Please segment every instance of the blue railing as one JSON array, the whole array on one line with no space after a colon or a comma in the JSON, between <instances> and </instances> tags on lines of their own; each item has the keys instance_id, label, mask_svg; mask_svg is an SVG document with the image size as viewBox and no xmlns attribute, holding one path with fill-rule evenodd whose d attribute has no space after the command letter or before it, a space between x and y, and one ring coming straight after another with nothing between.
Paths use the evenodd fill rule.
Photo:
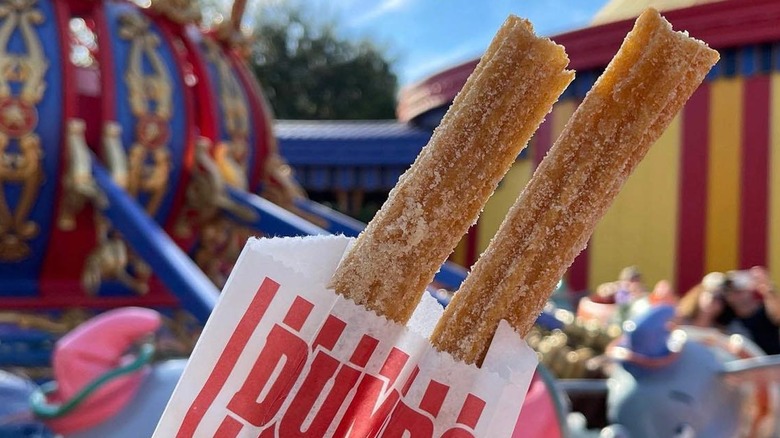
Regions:
<instances>
[{"instance_id":1,"label":"blue railing","mask_svg":"<svg viewBox=\"0 0 780 438\"><path fill-rule=\"evenodd\" d=\"M306 212L314 215L322 219L326 224L325 229L329 232L335 234L342 234L352 237L357 236L367 225L363 223L323 205L307 199L300 199L296 202L296 206ZM435 277L436 281L451 290L456 290L466 277L467 271L463 268L451 262L445 262Z\"/></svg>"},{"instance_id":2,"label":"blue railing","mask_svg":"<svg viewBox=\"0 0 780 438\"><path fill-rule=\"evenodd\" d=\"M205 323L217 302L219 291L188 255L181 250L169 236L128 193L114 182L109 172L93 159L92 164L93 177L108 201L101 212L110 220L113 227L120 232L130 246L153 270L163 283L181 302L182 306L196 317L201 323Z\"/></svg>"},{"instance_id":3,"label":"blue railing","mask_svg":"<svg viewBox=\"0 0 780 438\"><path fill-rule=\"evenodd\" d=\"M227 195L240 207L248 209L253 213L254 218L247 218L228 209L224 210L232 219L254 230L262 231L264 235L279 236L290 236L323 235L329 234L329 232L261 197L252 193L230 187L227 187Z\"/></svg>"}]
</instances>

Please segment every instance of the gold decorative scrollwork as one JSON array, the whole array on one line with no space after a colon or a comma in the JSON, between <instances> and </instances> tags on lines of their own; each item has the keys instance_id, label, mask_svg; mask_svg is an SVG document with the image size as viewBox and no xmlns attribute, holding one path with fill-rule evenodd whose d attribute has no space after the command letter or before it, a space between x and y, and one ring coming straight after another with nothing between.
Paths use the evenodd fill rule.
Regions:
<instances>
[{"instance_id":1,"label":"gold decorative scrollwork","mask_svg":"<svg viewBox=\"0 0 780 438\"><path fill-rule=\"evenodd\" d=\"M197 0L151 0L150 9L180 24L184 24L197 23L201 21L202 15L200 5Z\"/></svg>"},{"instance_id":2,"label":"gold decorative scrollwork","mask_svg":"<svg viewBox=\"0 0 780 438\"><path fill-rule=\"evenodd\" d=\"M168 188L170 170L172 165L168 144L170 137L169 122L172 116L172 99L173 87L169 73L157 49L161 43L159 37L150 30L148 20L139 14L129 13L120 17L120 37L130 41L129 62L125 77L129 92L129 99L132 112L136 119L134 144L130 147L127 181L127 189L130 194L137 197L142 194L149 195L145 208L150 215L154 215L161 205L164 196ZM148 61L151 73L144 68L144 60Z\"/></svg>"},{"instance_id":3,"label":"gold decorative scrollwork","mask_svg":"<svg viewBox=\"0 0 780 438\"><path fill-rule=\"evenodd\" d=\"M202 137L196 142L195 157L195 164L191 169L192 174L185 193L185 205L178 219L175 229L177 235L181 237L192 237L194 226L204 223L219 214L217 199L222 196L223 188L223 183L216 165L209 155L211 143L207 138Z\"/></svg>"},{"instance_id":4,"label":"gold decorative scrollwork","mask_svg":"<svg viewBox=\"0 0 780 438\"><path fill-rule=\"evenodd\" d=\"M146 294L149 290L148 283L151 273L151 268L129 251L126 244L119 234L112 228L108 220L100 214L95 214L95 221L98 241L97 245L87 256L82 274L82 286L91 295L96 294L102 282L109 280L117 281L140 295Z\"/></svg>"},{"instance_id":5,"label":"gold decorative scrollwork","mask_svg":"<svg viewBox=\"0 0 780 438\"><path fill-rule=\"evenodd\" d=\"M76 226L76 216L85 206L88 202L93 201L101 205L106 202L102 194L98 189L91 172L92 162L91 154L85 140L85 133L86 123L80 119L70 119L67 124L67 138L68 163L63 182L64 189L63 196L60 206L60 213L58 221L59 227L64 230L73 230Z\"/></svg>"},{"instance_id":6,"label":"gold decorative scrollwork","mask_svg":"<svg viewBox=\"0 0 780 438\"><path fill-rule=\"evenodd\" d=\"M43 155L40 139L34 131L38 124L37 104L42 100L46 87L44 76L49 66L39 38L33 27L44 22L44 14L33 6L38 0L17 0L0 4L0 243L0 261L20 261L30 255L29 241L39 234L39 225L28 219L43 182L43 171L41 163ZM8 52L11 37L18 29L24 42L27 53ZM10 205L6 197L6 188L19 187L20 195L15 207ZM17 94L11 87L12 82L20 85Z\"/></svg>"},{"instance_id":7,"label":"gold decorative scrollwork","mask_svg":"<svg viewBox=\"0 0 780 438\"><path fill-rule=\"evenodd\" d=\"M207 138L200 138L196 144L195 159L195 165L192 169L192 176L186 191L186 198L185 207L176 227L179 236L189 236L192 232L192 225L200 225L211 222L215 218L223 215L223 212L229 212L243 220L252 221L257 218L253 211L239 205L230 199L225 189L225 184L216 163L209 154L210 142Z\"/></svg>"},{"instance_id":8,"label":"gold decorative scrollwork","mask_svg":"<svg viewBox=\"0 0 780 438\"><path fill-rule=\"evenodd\" d=\"M232 201L226 192L224 183L217 165L209 154L210 142L207 138L200 138L196 145L195 164L192 169L192 176L186 191L186 202L176 226L176 232L179 236L188 237L192 235L194 226L199 228L199 241L193 257L196 263L216 285L222 286L241 248L241 242L245 240L249 233L224 214L228 212L239 218L249 221L256 221L256 213Z\"/></svg>"},{"instance_id":9,"label":"gold decorative scrollwork","mask_svg":"<svg viewBox=\"0 0 780 438\"><path fill-rule=\"evenodd\" d=\"M121 137L121 133L122 129L120 124L114 121L108 121L104 123L102 141L104 157L110 172L115 183L122 188L127 188L128 172L128 166L127 157L122 146Z\"/></svg>"},{"instance_id":10,"label":"gold decorative scrollwork","mask_svg":"<svg viewBox=\"0 0 780 438\"><path fill-rule=\"evenodd\" d=\"M208 59L216 66L220 100L227 136L230 141L218 143L215 158L223 177L228 184L244 189L247 187L248 162L249 152L248 138L249 134L249 113L248 104L242 88L220 46L208 37L203 39Z\"/></svg>"},{"instance_id":11,"label":"gold decorative scrollwork","mask_svg":"<svg viewBox=\"0 0 780 438\"><path fill-rule=\"evenodd\" d=\"M231 11L229 19L227 19L214 23L214 31L213 36L230 49L238 53L243 57L248 57L251 52L251 47L253 39L250 33L245 31L242 27L242 21L246 10L247 0L233 0Z\"/></svg>"},{"instance_id":12,"label":"gold decorative scrollwork","mask_svg":"<svg viewBox=\"0 0 780 438\"><path fill-rule=\"evenodd\" d=\"M214 154L214 160L217 164L221 174L226 183L244 189L248 186L248 176L249 165L248 161L249 107L246 95L220 45L210 38L204 38L205 51L210 61L217 67L220 101L229 141L217 143ZM292 169L279 154L276 140L272 133L265 138L270 153L266 156L264 171L265 176L263 197L304 218L320 226L324 226L322 219L307 213L295 206L295 199L306 198L306 193L294 178ZM251 84L246 93L255 93L262 99L262 92L257 84ZM273 124L272 120L265 114L268 127ZM242 7L238 11L234 8L234 13L240 17Z\"/></svg>"},{"instance_id":13,"label":"gold decorative scrollwork","mask_svg":"<svg viewBox=\"0 0 780 438\"><path fill-rule=\"evenodd\" d=\"M219 216L202 226L199 235L200 239L193 251L193 260L217 287L223 288L233 266L239 255L243 244L253 233L239 226L225 216Z\"/></svg>"},{"instance_id":14,"label":"gold decorative scrollwork","mask_svg":"<svg viewBox=\"0 0 780 438\"><path fill-rule=\"evenodd\" d=\"M69 149L71 153L70 167L66 175L66 195L62 205L71 207L67 210L70 218L90 200L94 206L94 221L96 230L97 244L86 257L82 274L82 286L89 295L96 294L102 283L108 280L117 281L138 294L145 294L149 290L148 283L151 273L151 268L129 250L126 243L100 210L107 204L105 196L97 187L90 173L86 174L91 167L91 158L83 136L84 122L79 120L69 122ZM121 127L117 122L109 121L104 124L102 141L105 158L114 181L123 188L127 178L127 159L121 143Z\"/></svg>"},{"instance_id":15,"label":"gold decorative scrollwork","mask_svg":"<svg viewBox=\"0 0 780 438\"><path fill-rule=\"evenodd\" d=\"M82 309L67 309L58 316L47 314L29 312L7 311L0 311L0 324L8 324L15 325L23 329L35 329L57 335L62 335L73 329L91 316Z\"/></svg>"}]
</instances>

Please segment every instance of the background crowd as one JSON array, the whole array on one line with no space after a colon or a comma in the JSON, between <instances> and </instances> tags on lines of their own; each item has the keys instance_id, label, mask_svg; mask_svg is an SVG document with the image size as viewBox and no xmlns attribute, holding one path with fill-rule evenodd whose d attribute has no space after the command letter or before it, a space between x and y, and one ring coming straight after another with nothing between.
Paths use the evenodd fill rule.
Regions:
<instances>
[{"instance_id":1,"label":"background crowd","mask_svg":"<svg viewBox=\"0 0 780 438\"><path fill-rule=\"evenodd\" d=\"M746 270L737 270L725 272L712 272L704 276L697 285L682 294L674 290L667 280L658 281L651 290L647 288L638 269L632 266L622 270L617 281L602 284L594 291L579 301L578 315L600 319L605 322L617 322L636 316L649 306L660 304L676 306L676 323L717 330L726 334L739 334L751 340L767 354L780 354L780 295L771 281L767 269L759 266ZM598 313L605 308L612 309L607 313Z\"/></svg>"}]
</instances>

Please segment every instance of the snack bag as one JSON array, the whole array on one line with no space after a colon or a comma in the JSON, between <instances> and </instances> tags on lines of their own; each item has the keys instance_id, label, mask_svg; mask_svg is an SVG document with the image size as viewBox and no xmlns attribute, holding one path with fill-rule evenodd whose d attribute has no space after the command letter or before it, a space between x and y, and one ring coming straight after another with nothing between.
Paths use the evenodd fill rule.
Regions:
<instances>
[{"instance_id":1,"label":"snack bag","mask_svg":"<svg viewBox=\"0 0 780 438\"><path fill-rule=\"evenodd\" d=\"M583 247L628 177L719 57L716 51L674 29L652 8L641 15L612 61L578 108L512 208L489 245L440 319L425 302L412 313L418 294L475 219L504 173L572 77L563 48L534 35L530 23L513 16L505 22L427 145L345 258L350 240L342 237L322 237L249 240L157 428L156 437L321 437L497 437L512 436L537 357L505 320L522 333L528 332L559 279ZM348 296L397 321L412 321L410 330L344 298ZM453 360L452 354L470 363L482 363L480 368ZM333 279L338 295L326 287Z\"/></svg>"},{"instance_id":2,"label":"snack bag","mask_svg":"<svg viewBox=\"0 0 780 438\"><path fill-rule=\"evenodd\" d=\"M435 351L426 338L442 308L431 296L419 306L408 328L395 324L325 288L351 240L342 236L295 238L251 239L246 245L211 316L157 428L154 437L315 437L328 436L511 437L538 357L508 325L502 322L481 368L453 360L448 354Z\"/></svg>"}]
</instances>

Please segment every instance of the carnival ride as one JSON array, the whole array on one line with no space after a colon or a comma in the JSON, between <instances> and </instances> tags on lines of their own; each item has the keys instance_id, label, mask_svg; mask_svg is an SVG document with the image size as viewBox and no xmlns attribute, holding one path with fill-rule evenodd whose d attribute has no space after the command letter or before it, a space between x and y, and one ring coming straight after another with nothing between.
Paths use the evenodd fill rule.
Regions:
<instances>
[{"instance_id":1,"label":"carnival ride","mask_svg":"<svg viewBox=\"0 0 780 438\"><path fill-rule=\"evenodd\" d=\"M199 8L195 1L154 1L144 8L127 1L21 0L0 2L0 61L0 153L0 305L3 310L34 311L36 315L6 313L5 320L64 329L84 317L72 317L74 309L104 310L124 306L154 307L171 317L204 323L247 235L307 235L334 232L355 236L363 225L307 199L278 152L269 107L242 54L246 46L238 28L246 1L234 2L231 18L209 33L198 28ZM446 265L437 280L452 287L462 279L462 270Z\"/></svg>"},{"instance_id":2,"label":"carnival ride","mask_svg":"<svg viewBox=\"0 0 780 438\"><path fill-rule=\"evenodd\" d=\"M273 131L273 118L259 86L244 59L246 40L238 29L247 1L235 1L230 18L209 32L198 27L201 12L196 1L152 1L142 5L126 1L41 0L0 1L0 276L1 340L0 367L23 367L33 375L38 367L48 369L55 340L94 313L127 306L153 308L163 313L177 354L185 354L208 317L243 243L249 235L312 235L330 233L357 235L364 225L308 200L279 154ZM436 281L454 288L463 277L463 270L447 264Z\"/></svg>"},{"instance_id":3,"label":"carnival ride","mask_svg":"<svg viewBox=\"0 0 780 438\"><path fill-rule=\"evenodd\" d=\"M151 0L145 8L123 0L0 0L0 289L0 366L6 369L21 367L38 382L54 378L54 384L41 385L7 372L0 373L0 436L49 436L52 430L71 436L144 436L154 426L187 358L151 362L152 357L184 356L208 317L243 242L249 234L306 235L330 233L357 234L364 225L307 199L277 150L269 107L243 58L245 43L237 30L246 2L235 0L230 18L208 33L198 28L199 10L194 0ZM539 417L565 435L567 407L556 387L574 394L591 391L606 393L603 381L573 384L538 378L529 393L529 404L542 403ZM453 290L463 278L464 270L446 264L435 280ZM609 338L586 331L584 337L604 348ZM165 330L168 342L144 342L151 334ZM553 350L547 363L559 363L560 350ZM566 325L547 316L547 327ZM746 368L772 370L772 362ZM109 311L74 330L91 315ZM38 366L47 369L50 373L35 375Z\"/></svg>"}]
</instances>

